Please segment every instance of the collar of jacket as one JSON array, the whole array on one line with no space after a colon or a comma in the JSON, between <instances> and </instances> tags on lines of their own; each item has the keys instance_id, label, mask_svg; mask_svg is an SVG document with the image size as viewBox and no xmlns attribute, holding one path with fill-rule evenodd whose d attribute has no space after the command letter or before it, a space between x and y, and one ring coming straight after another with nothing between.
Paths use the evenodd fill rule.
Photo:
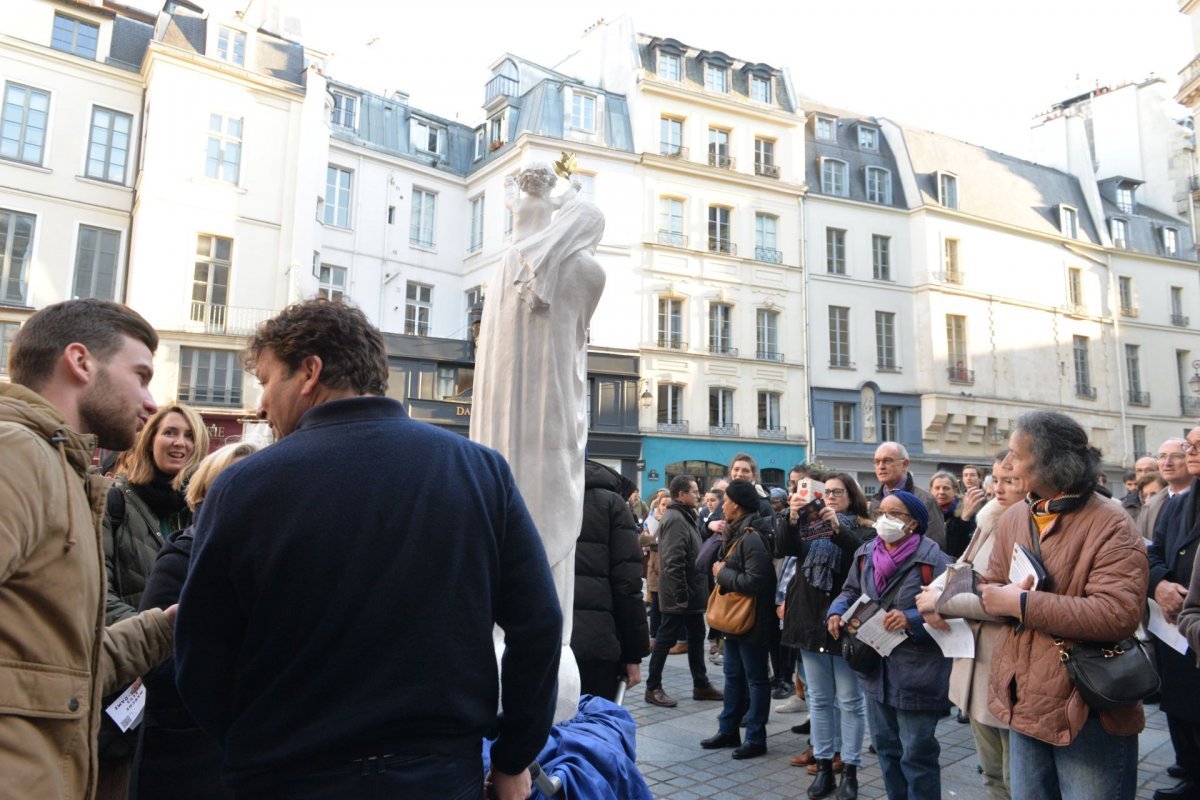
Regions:
<instances>
[{"instance_id":1,"label":"collar of jacket","mask_svg":"<svg viewBox=\"0 0 1200 800\"><path fill-rule=\"evenodd\" d=\"M95 435L78 433L70 429L59 410L38 394L20 384L0 384L0 422L9 422L22 425L41 435L57 449L61 446L62 451L71 466L81 474L85 474L92 461L95 449Z\"/></svg>"},{"instance_id":2,"label":"collar of jacket","mask_svg":"<svg viewBox=\"0 0 1200 800\"><path fill-rule=\"evenodd\" d=\"M697 520L697 510L694 508L673 502L668 505L668 510L675 510L679 512L692 523L695 524Z\"/></svg>"},{"instance_id":3,"label":"collar of jacket","mask_svg":"<svg viewBox=\"0 0 1200 800\"><path fill-rule=\"evenodd\" d=\"M368 395L330 401L313 407L304 413L297 424L294 432L329 424L336 424L382 418L406 419L408 416L400 402L392 398Z\"/></svg>"},{"instance_id":4,"label":"collar of jacket","mask_svg":"<svg viewBox=\"0 0 1200 800\"><path fill-rule=\"evenodd\" d=\"M905 491L913 493L914 481L911 472L906 473L904 481L898 486L894 487L890 487L885 484L883 487L882 495L885 496L895 491Z\"/></svg>"}]
</instances>

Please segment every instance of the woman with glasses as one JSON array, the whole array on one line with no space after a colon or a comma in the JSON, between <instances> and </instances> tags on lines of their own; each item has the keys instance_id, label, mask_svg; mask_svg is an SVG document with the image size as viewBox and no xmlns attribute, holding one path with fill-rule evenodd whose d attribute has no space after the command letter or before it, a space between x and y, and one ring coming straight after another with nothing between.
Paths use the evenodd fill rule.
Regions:
<instances>
[{"instance_id":1,"label":"woman with glasses","mask_svg":"<svg viewBox=\"0 0 1200 800\"><path fill-rule=\"evenodd\" d=\"M854 553L874 534L865 497L855 480L844 472L825 477L824 506L813 519L805 512L812 499L793 492L778 532L776 556L795 556L798 565L795 577L788 586L782 610L784 645L798 649L806 679L806 694L811 723L812 745L808 752L791 760L795 766L807 765L816 777L806 792L810 798L826 797L837 788L839 800L854 800L857 796L857 769L862 766L862 742L866 722L863 693L855 675L843 658L826 625L826 613L831 601L841 593L854 559ZM834 785L834 761L838 754L844 771L839 785Z\"/></svg>"},{"instance_id":2,"label":"woman with glasses","mask_svg":"<svg viewBox=\"0 0 1200 800\"><path fill-rule=\"evenodd\" d=\"M945 550L952 558L956 558L962 554L975 531L976 525L975 515L982 507L987 500L986 494L977 482L960 495L958 491L958 482L952 473L945 471L937 471L930 480L930 491L937 502L943 517L947 544ZM977 477L978 473L971 467L971 473ZM968 474L964 467L964 475Z\"/></svg>"},{"instance_id":3,"label":"woman with glasses","mask_svg":"<svg viewBox=\"0 0 1200 800\"><path fill-rule=\"evenodd\" d=\"M888 798L941 798L940 746L936 737L936 723L950 706L947 692L951 664L926 630L915 600L922 586L944 571L951 561L935 543L925 537L930 515L922 499L901 489L884 496L874 527L878 535L857 550L841 594L832 602L826 622L830 636L840 638L847 609L863 594L876 603L890 594L890 601L879 611L885 631L903 632L905 639L869 673L857 673L866 697L868 716Z\"/></svg>"}]
</instances>

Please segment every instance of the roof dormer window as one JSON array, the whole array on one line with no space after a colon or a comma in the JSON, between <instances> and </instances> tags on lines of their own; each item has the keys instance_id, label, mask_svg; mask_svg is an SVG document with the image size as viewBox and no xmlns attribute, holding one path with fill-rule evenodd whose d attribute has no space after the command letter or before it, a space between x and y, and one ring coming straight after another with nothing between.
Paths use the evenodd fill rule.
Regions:
<instances>
[{"instance_id":1,"label":"roof dormer window","mask_svg":"<svg viewBox=\"0 0 1200 800\"><path fill-rule=\"evenodd\" d=\"M770 78L757 75L750 75L750 96L752 100L763 103L768 104L772 103L772 90Z\"/></svg>"},{"instance_id":2,"label":"roof dormer window","mask_svg":"<svg viewBox=\"0 0 1200 800\"><path fill-rule=\"evenodd\" d=\"M657 55L657 73L660 79L678 82L682 79L682 65L680 56L676 54L663 52L660 51Z\"/></svg>"},{"instance_id":3,"label":"roof dormer window","mask_svg":"<svg viewBox=\"0 0 1200 800\"><path fill-rule=\"evenodd\" d=\"M335 90L331 92L334 101L331 113L331 122L334 126L351 130L356 130L357 124L357 112L359 100L357 96Z\"/></svg>"},{"instance_id":4,"label":"roof dormer window","mask_svg":"<svg viewBox=\"0 0 1200 800\"><path fill-rule=\"evenodd\" d=\"M1127 249L1128 245L1127 241L1128 231L1127 223L1124 219L1114 218L1110 222L1110 231L1113 242L1113 246L1118 249Z\"/></svg>"},{"instance_id":5,"label":"roof dormer window","mask_svg":"<svg viewBox=\"0 0 1200 800\"><path fill-rule=\"evenodd\" d=\"M1116 190L1116 203L1119 209L1123 213L1130 214L1134 213L1134 187L1130 185L1119 185Z\"/></svg>"},{"instance_id":6,"label":"roof dormer window","mask_svg":"<svg viewBox=\"0 0 1200 800\"><path fill-rule=\"evenodd\" d=\"M874 127L860 124L858 127L858 146L860 150L875 152L879 151L878 129Z\"/></svg>"},{"instance_id":7,"label":"roof dormer window","mask_svg":"<svg viewBox=\"0 0 1200 800\"><path fill-rule=\"evenodd\" d=\"M823 141L836 141L836 121L833 117L820 116L816 116L814 126L816 139Z\"/></svg>"},{"instance_id":8,"label":"roof dormer window","mask_svg":"<svg viewBox=\"0 0 1200 800\"><path fill-rule=\"evenodd\" d=\"M717 64L707 63L705 66L705 88L711 91L724 93L728 93L729 89L729 84L728 69Z\"/></svg>"},{"instance_id":9,"label":"roof dormer window","mask_svg":"<svg viewBox=\"0 0 1200 800\"><path fill-rule=\"evenodd\" d=\"M1077 209L1070 205L1060 204L1060 228L1064 237L1074 239L1078 237L1078 216Z\"/></svg>"},{"instance_id":10,"label":"roof dormer window","mask_svg":"<svg viewBox=\"0 0 1200 800\"><path fill-rule=\"evenodd\" d=\"M411 135L412 144L420 151L437 154L445 154L447 132L446 128L423 119L412 118Z\"/></svg>"},{"instance_id":11,"label":"roof dormer window","mask_svg":"<svg viewBox=\"0 0 1200 800\"><path fill-rule=\"evenodd\" d=\"M958 197L957 176L951 173L945 172L938 172L938 200L939 204L946 208L953 209L959 209Z\"/></svg>"},{"instance_id":12,"label":"roof dormer window","mask_svg":"<svg viewBox=\"0 0 1200 800\"><path fill-rule=\"evenodd\" d=\"M1179 255L1178 236L1178 229L1171 227L1162 227L1162 238L1163 250L1165 255L1174 257Z\"/></svg>"},{"instance_id":13,"label":"roof dormer window","mask_svg":"<svg viewBox=\"0 0 1200 800\"><path fill-rule=\"evenodd\" d=\"M51 44L54 49L73 54L83 58L96 59L99 29L98 25L75 18L56 13L54 17L54 24Z\"/></svg>"},{"instance_id":14,"label":"roof dormer window","mask_svg":"<svg viewBox=\"0 0 1200 800\"><path fill-rule=\"evenodd\" d=\"M596 128L596 113L597 99L595 95L572 90L570 104L570 128L586 132L594 132Z\"/></svg>"},{"instance_id":15,"label":"roof dormer window","mask_svg":"<svg viewBox=\"0 0 1200 800\"><path fill-rule=\"evenodd\" d=\"M218 31L217 46L217 55L219 59L238 66L245 66L246 48L247 38L246 33L226 26L220 26Z\"/></svg>"}]
</instances>

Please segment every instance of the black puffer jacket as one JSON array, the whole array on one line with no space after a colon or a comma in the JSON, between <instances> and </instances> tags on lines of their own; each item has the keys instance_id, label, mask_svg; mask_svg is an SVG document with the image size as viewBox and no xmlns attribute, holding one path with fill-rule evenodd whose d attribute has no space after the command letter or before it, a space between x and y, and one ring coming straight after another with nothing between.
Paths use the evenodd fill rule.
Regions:
<instances>
[{"instance_id":1,"label":"black puffer jacket","mask_svg":"<svg viewBox=\"0 0 1200 800\"><path fill-rule=\"evenodd\" d=\"M136 614L147 581L166 536L190 525L192 514L183 501L183 493L159 491L159 496L172 498L172 509L162 516L156 514L146 496L152 491L151 487L130 484L123 475L117 477L108 492L103 523L103 544L107 577L106 624L111 625Z\"/></svg>"},{"instance_id":2,"label":"black puffer jacket","mask_svg":"<svg viewBox=\"0 0 1200 800\"><path fill-rule=\"evenodd\" d=\"M585 468L584 515L575 558L576 576L571 647L578 661L637 663L648 653L648 628L641 586L642 554L638 543L637 524L625 501L634 486L627 479L602 464L588 461Z\"/></svg>"},{"instance_id":3,"label":"black puffer jacket","mask_svg":"<svg viewBox=\"0 0 1200 800\"><path fill-rule=\"evenodd\" d=\"M742 518L727 528L726 535L729 540L726 550L725 565L716 576L716 582L724 591L733 591L755 597L756 614L754 627L746 634L738 636L726 634L729 638L765 647L769 647L778 624L774 604L776 577L771 551L765 535L750 525L761 520L757 515Z\"/></svg>"}]
</instances>

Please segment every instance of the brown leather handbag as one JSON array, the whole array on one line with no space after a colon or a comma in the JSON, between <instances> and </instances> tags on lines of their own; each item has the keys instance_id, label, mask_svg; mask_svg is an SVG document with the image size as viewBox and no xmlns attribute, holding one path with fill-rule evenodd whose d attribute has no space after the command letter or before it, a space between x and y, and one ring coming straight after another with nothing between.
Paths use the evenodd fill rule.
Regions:
<instances>
[{"instance_id":1,"label":"brown leather handbag","mask_svg":"<svg viewBox=\"0 0 1200 800\"><path fill-rule=\"evenodd\" d=\"M756 619L756 608L755 597L734 591L725 591L717 584L711 593L707 603L706 620L709 626L714 629L730 635L744 635L753 629Z\"/></svg>"}]
</instances>

